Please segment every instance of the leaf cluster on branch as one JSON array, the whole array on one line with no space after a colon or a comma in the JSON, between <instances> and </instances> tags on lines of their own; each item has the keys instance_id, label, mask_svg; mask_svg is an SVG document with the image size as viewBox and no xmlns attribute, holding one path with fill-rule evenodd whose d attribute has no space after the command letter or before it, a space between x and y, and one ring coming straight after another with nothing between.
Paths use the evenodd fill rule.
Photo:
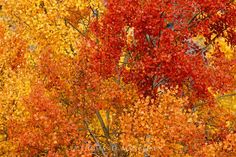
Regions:
<instances>
[{"instance_id":1,"label":"leaf cluster on branch","mask_svg":"<svg viewBox=\"0 0 236 157\"><path fill-rule=\"evenodd\" d=\"M235 103L236 75L235 30L236 2L232 0L211 1L207 0L63 0L0 0L0 156L46 156L50 157L71 156L112 156L116 157L137 156L189 156L236 156L236 130Z\"/></svg>"}]
</instances>

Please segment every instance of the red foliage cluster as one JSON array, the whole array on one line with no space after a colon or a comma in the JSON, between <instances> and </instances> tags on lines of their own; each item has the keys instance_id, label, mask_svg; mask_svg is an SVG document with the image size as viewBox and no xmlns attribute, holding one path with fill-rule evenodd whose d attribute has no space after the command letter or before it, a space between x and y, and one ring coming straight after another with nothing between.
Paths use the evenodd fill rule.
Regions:
<instances>
[{"instance_id":1,"label":"red foliage cluster","mask_svg":"<svg viewBox=\"0 0 236 157\"><path fill-rule=\"evenodd\" d=\"M225 73L229 72L231 65L227 64L214 66L210 65L206 55L207 47L215 41L211 38L213 34L218 37L225 37L230 44L235 44L232 38L236 32L234 31L235 23L233 19L235 12L235 8L233 2L228 2L228 0L214 2L212 1L204 1L200 0L194 1L168 1L154 0L142 1L138 0L130 1L123 1L113 0L108 2L107 11L106 15L98 23L94 24L93 28L101 43L101 47L98 51L96 57L95 62L102 62L102 71L108 75L117 74L117 63L125 48L128 55L128 63L130 70L123 68L121 74L126 82L132 82L136 84L144 94L149 95L159 86L163 84L170 86L180 85L180 87L187 82L190 87L194 91L194 95L198 97L209 97L208 87L212 87L222 91L226 91L233 87L231 83L234 76ZM190 50L188 40L200 34L202 34L207 38L206 47L200 49ZM134 40L128 45L126 36L127 28L132 28L134 31ZM228 68L220 68L222 66L223 66ZM221 59L225 58L222 55Z\"/></svg>"}]
</instances>

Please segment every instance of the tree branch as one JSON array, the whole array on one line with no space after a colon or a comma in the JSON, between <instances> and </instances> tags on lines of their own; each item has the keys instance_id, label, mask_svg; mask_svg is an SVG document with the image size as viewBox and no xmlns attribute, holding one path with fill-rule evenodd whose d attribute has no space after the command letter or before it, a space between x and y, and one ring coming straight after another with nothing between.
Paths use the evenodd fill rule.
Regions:
<instances>
[{"instance_id":1,"label":"tree branch","mask_svg":"<svg viewBox=\"0 0 236 157\"><path fill-rule=\"evenodd\" d=\"M99 148L103 156L106 157L105 151L104 150L99 141L95 136L90 129L86 120L84 120L84 123L91 136L95 142L96 144Z\"/></svg>"}]
</instances>

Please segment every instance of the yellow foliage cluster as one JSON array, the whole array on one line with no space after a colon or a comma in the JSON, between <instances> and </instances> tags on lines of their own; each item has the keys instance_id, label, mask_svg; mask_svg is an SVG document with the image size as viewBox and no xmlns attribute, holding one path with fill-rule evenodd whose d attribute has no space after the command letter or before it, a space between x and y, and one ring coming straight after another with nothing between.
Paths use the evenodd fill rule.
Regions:
<instances>
[{"instance_id":1,"label":"yellow foliage cluster","mask_svg":"<svg viewBox=\"0 0 236 157\"><path fill-rule=\"evenodd\" d=\"M235 48L234 48L226 42L225 38L221 37L220 38L216 38L215 43L215 44L209 45L205 45L205 41L206 41L205 37L203 35L199 35L197 36L193 38L192 37L192 41L198 45L198 46L202 48L206 48L207 47L209 53L207 54L209 58L214 52L214 47L215 45L216 43L217 44L222 52L224 52L226 58L229 59L233 59L235 56ZM214 38L214 37L215 36L211 37Z\"/></svg>"},{"instance_id":2,"label":"yellow foliage cluster","mask_svg":"<svg viewBox=\"0 0 236 157\"><path fill-rule=\"evenodd\" d=\"M35 47L35 51L43 49L49 45L53 45L56 52L66 54L73 55L77 53L75 47L79 45L78 39L86 35L88 28L88 24L94 19L93 12L96 10L100 15L105 10L102 1L96 0L89 1L87 0L68 0L64 1L52 0L36 0L20 1L10 0L6 1L2 0L0 2L2 6L2 20L15 32L19 35L25 40L30 42L28 47Z\"/></svg>"},{"instance_id":3,"label":"yellow foliage cluster","mask_svg":"<svg viewBox=\"0 0 236 157\"><path fill-rule=\"evenodd\" d=\"M130 70L130 65L129 67L128 62L130 55L129 51L128 53L125 46L123 49L123 52L121 56L120 57L119 63L118 64L120 67L123 66L127 69L125 70ZM135 44L134 30L135 31L133 27L125 27L124 30L125 28L126 36L127 40L126 41L128 46L133 45L131 44Z\"/></svg>"},{"instance_id":4,"label":"yellow foliage cluster","mask_svg":"<svg viewBox=\"0 0 236 157\"><path fill-rule=\"evenodd\" d=\"M216 96L216 98L217 100L220 105L230 109L236 112L236 93L234 92L230 92L232 93L228 93L224 95L220 96Z\"/></svg>"},{"instance_id":5,"label":"yellow foliage cluster","mask_svg":"<svg viewBox=\"0 0 236 157\"><path fill-rule=\"evenodd\" d=\"M16 74L16 73L10 70L6 70L4 69L1 74L3 74L0 76L2 85L0 91L0 144L0 154L4 154L6 153L9 155L14 152L15 146L11 143L12 142L7 140L8 135L7 128L8 122L12 120L21 121L22 121L26 120L29 115L28 111L26 110L23 98L29 94L30 92L31 83L30 79L30 75L26 73L20 72Z\"/></svg>"}]
</instances>

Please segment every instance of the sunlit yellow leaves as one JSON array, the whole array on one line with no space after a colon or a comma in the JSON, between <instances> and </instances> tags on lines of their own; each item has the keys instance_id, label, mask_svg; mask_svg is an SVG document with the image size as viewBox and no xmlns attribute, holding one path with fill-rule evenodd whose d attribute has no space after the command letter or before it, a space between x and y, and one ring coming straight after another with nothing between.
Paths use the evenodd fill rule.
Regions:
<instances>
[{"instance_id":1,"label":"sunlit yellow leaves","mask_svg":"<svg viewBox=\"0 0 236 157\"><path fill-rule=\"evenodd\" d=\"M7 125L9 121L10 120L23 121L29 117L29 113L25 107L25 102L24 104L23 98L29 94L31 85L30 80L31 76L27 73L25 73L22 71L18 73L12 72L14 71L4 69L4 73L0 76L1 80L2 86L0 90L0 124L2 128L0 130L0 136L5 138L8 134ZM14 151L15 147L16 148L14 144L6 138L4 141L3 138L0 142L0 153L6 153L7 156L11 156Z\"/></svg>"},{"instance_id":2,"label":"sunlit yellow leaves","mask_svg":"<svg viewBox=\"0 0 236 157\"><path fill-rule=\"evenodd\" d=\"M6 119L19 117L24 118L25 116L23 113L25 110L23 102L23 97L28 95L30 91L30 85L31 87L30 80L30 75L28 75L25 73L14 74L13 72L8 72L8 76L12 76L10 78L6 78L6 80L4 80L4 84L3 88L0 92L1 95L0 100L2 106L1 106L4 111L1 112L1 114L7 114L3 116L6 118Z\"/></svg>"},{"instance_id":3,"label":"sunlit yellow leaves","mask_svg":"<svg viewBox=\"0 0 236 157\"><path fill-rule=\"evenodd\" d=\"M200 48L204 48L207 47L209 52L211 53L207 54L209 58L211 54L214 53L214 49L215 45L216 43L217 44L222 52L224 52L226 58L229 59L233 59L231 58L235 57L235 48L231 47L233 46L228 45L224 38L223 37L217 38L216 37L215 44L208 45L205 45L206 40L204 36L203 35L199 35L193 38L192 39L193 42L197 44ZM213 36L212 38L214 38Z\"/></svg>"},{"instance_id":4,"label":"sunlit yellow leaves","mask_svg":"<svg viewBox=\"0 0 236 157\"><path fill-rule=\"evenodd\" d=\"M197 44L197 45L201 47L205 47L206 45L205 46L205 41L206 41L203 35L199 35L193 38L192 39L193 42Z\"/></svg>"},{"instance_id":5,"label":"sunlit yellow leaves","mask_svg":"<svg viewBox=\"0 0 236 157\"><path fill-rule=\"evenodd\" d=\"M31 1L33 0L25 1L18 1L16 4L14 0L9 0L2 3L4 15L2 15L8 18L7 22L13 23L15 31L19 34L25 39L29 41L37 41L39 48L42 49L46 46L53 45L58 53L72 54L73 56L76 52L76 47L78 43L79 38L86 33L90 23L93 19L92 15L93 13L93 9L96 9L100 14L104 11L104 7L102 2L98 0L89 1L79 0L58 1L56 0L45 0Z\"/></svg>"},{"instance_id":6,"label":"sunlit yellow leaves","mask_svg":"<svg viewBox=\"0 0 236 157\"><path fill-rule=\"evenodd\" d=\"M130 68L128 64L128 60L129 60L131 54L126 49L128 48L124 47L122 53L118 64L120 67L123 66L127 69L125 70L130 70ZM130 45L135 44L135 42L134 31L135 31L133 27L128 27L128 26L124 28L125 32L126 32L126 36L127 40L126 39L127 45L128 46L132 46Z\"/></svg>"},{"instance_id":7,"label":"sunlit yellow leaves","mask_svg":"<svg viewBox=\"0 0 236 157\"><path fill-rule=\"evenodd\" d=\"M220 47L220 50L225 53L226 58L231 59L234 57L235 57L235 47L234 49L229 45L227 44L224 38L218 38L217 40L216 38L216 43L218 43Z\"/></svg>"},{"instance_id":8,"label":"sunlit yellow leaves","mask_svg":"<svg viewBox=\"0 0 236 157\"><path fill-rule=\"evenodd\" d=\"M126 41L128 45L130 45L134 43L135 41L134 31L135 31L133 27L126 27L128 28L124 28L126 29L126 33L128 33L126 35L127 41Z\"/></svg>"},{"instance_id":9,"label":"sunlit yellow leaves","mask_svg":"<svg viewBox=\"0 0 236 157\"><path fill-rule=\"evenodd\" d=\"M201 20L202 19L206 18L208 15L206 13L202 12L198 14L197 15L197 19Z\"/></svg>"},{"instance_id":10,"label":"sunlit yellow leaves","mask_svg":"<svg viewBox=\"0 0 236 157\"><path fill-rule=\"evenodd\" d=\"M11 156L17 156L17 153L15 152L16 148L17 147L13 144L11 144L13 143L6 140L2 140L4 141L0 141L0 155L4 157Z\"/></svg>"},{"instance_id":11,"label":"sunlit yellow leaves","mask_svg":"<svg viewBox=\"0 0 236 157\"><path fill-rule=\"evenodd\" d=\"M230 109L234 111L236 111L236 93L234 92L230 92L232 93L227 93L224 95L220 96L216 96L217 102L222 106Z\"/></svg>"}]
</instances>

